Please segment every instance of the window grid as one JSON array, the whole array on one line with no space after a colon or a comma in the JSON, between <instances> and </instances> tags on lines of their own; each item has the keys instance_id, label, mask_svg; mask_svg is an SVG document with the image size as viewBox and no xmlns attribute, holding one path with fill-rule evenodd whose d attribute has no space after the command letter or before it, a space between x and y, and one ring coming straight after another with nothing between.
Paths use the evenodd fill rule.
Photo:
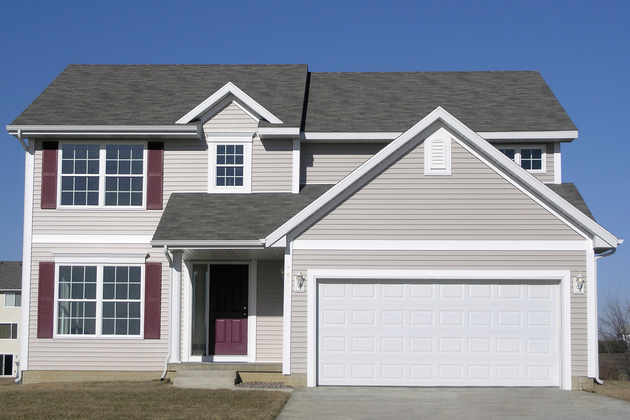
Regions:
<instances>
[{"instance_id":1,"label":"window grid","mask_svg":"<svg viewBox=\"0 0 630 420\"><path fill-rule=\"evenodd\" d=\"M216 147L216 186L243 186L244 156L244 146L241 144L218 144Z\"/></svg>"},{"instance_id":2,"label":"window grid","mask_svg":"<svg viewBox=\"0 0 630 420\"><path fill-rule=\"evenodd\" d=\"M141 269L137 266L104 266L103 272L102 335L140 335L141 288Z\"/></svg>"},{"instance_id":3,"label":"window grid","mask_svg":"<svg viewBox=\"0 0 630 420\"><path fill-rule=\"evenodd\" d=\"M17 323L0 323L0 339L17 339L18 337L18 332Z\"/></svg>"},{"instance_id":4,"label":"window grid","mask_svg":"<svg viewBox=\"0 0 630 420\"><path fill-rule=\"evenodd\" d=\"M142 206L144 164L143 149L143 145L107 144L106 149L105 206Z\"/></svg>"},{"instance_id":5,"label":"window grid","mask_svg":"<svg viewBox=\"0 0 630 420\"><path fill-rule=\"evenodd\" d=\"M542 150L540 149L528 148L530 149L521 149L520 153L521 153L520 161L522 169L531 170L542 170Z\"/></svg>"},{"instance_id":6,"label":"window grid","mask_svg":"<svg viewBox=\"0 0 630 420\"><path fill-rule=\"evenodd\" d=\"M67 335L94 335L96 331L96 289L97 277L96 266L60 266L59 271L58 288L57 327L58 334Z\"/></svg>"},{"instance_id":7,"label":"window grid","mask_svg":"<svg viewBox=\"0 0 630 420\"><path fill-rule=\"evenodd\" d=\"M62 144L61 179L61 205L78 205L96 206L99 202L99 145L71 144Z\"/></svg>"}]
</instances>

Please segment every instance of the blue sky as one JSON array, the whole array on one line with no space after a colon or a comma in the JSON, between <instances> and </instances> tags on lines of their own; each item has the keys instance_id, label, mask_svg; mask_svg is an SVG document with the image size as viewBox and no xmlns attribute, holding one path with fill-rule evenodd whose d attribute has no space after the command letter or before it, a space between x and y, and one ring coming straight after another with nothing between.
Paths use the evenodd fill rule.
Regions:
<instances>
[{"instance_id":1,"label":"blue sky","mask_svg":"<svg viewBox=\"0 0 630 420\"><path fill-rule=\"evenodd\" d=\"M237 2L238 6L218 7L212 3L226 4L231 2L71 2L4 2L0 7L0 48L4 57L0 72L0 123L8 124L70 63L307 63L312 71L386 71L539 69L580 130L580 139L563 147L563 180L576 183L599 222L620 237L630 238L629 137L626 123L630 117L630 2L568 2L504 1L462 6L461 2L325 2ZM0 259L20 259L23 206L23 152L17 141L2 129L0 133L0 169L2 200L0 208ZM630 277L628 273L629 243L599 264L600 304L610 296L630 296Z\"/></svg>"}]
</instances>

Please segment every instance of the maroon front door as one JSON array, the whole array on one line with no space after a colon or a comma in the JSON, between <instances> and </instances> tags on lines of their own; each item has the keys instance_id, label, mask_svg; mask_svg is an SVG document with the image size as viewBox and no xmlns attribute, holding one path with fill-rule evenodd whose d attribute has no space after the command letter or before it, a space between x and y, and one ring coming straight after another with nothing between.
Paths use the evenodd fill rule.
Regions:
<instances>
[{"instance_id":1,"label":"maroon front door","mask_svg":"<svg viewBox=\"0 0 630 420\"><path fill-rule=\"evenodd\" d=\"M210 321L209 325L210 349L211 354L218 355L246 355L247 351L248 279L248 265L210 265Z\"/></svg>"}]
</instances>

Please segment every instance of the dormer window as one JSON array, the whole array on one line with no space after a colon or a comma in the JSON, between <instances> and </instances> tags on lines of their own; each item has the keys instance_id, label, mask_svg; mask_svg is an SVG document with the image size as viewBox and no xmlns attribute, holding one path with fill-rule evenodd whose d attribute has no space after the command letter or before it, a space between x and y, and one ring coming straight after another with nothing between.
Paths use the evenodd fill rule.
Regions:
<instances>
[{"instance_id":1,"label":"dormer window","mask_svg":"<svg viewBox=\"0 0 630 420\"><path fill-rule=\"evenodd\" d=\"M208 158L209 162L208 191L212 193L246 193L251 192L251 159L252 141L251 137L220 138L212 137L208 137Z\"/></svg>"},{"instance_id":2,"label":"dormer window","mask_svg":"<svg viewBox=\"0 0 630 420\"><path fill-rule=\"evenodd\" d=\"M499 148L499 151L512 160L524 169L530 172L545 172L545 153L543 147L512 147L504 148Z\"/></svg>"}]
</instances>

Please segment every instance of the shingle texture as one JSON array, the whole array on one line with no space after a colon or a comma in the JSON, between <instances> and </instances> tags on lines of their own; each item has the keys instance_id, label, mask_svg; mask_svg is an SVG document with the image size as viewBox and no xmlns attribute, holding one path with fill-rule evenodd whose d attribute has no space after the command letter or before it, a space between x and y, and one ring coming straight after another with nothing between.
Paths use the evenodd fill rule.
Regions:
<instances>
[{"instance_id":1,"label":"shingle texture","mask_svg":"<svg viewBox=\"0 0 630 420\"><path fill-rule=\"evenodd\" d=\"M404 131L438 106L443 107L476 131L520 131L575 130L575 126L539 73L532 71L482 71L478 72L395 72L373 73L311 73L304 127L307 132L355 132ZM308 70L306 65L69 65L13 123L17 125L167 125L172 124L230 80L254 99L283 121L283 126L298 127L302 121ZM261 121L261 126L271 126L265 121Z\"/></svg>"},{"instance_id":2,"label":"shingle texture","mask_svg":"<svg viewBox=\"0 0 630 420\"><path fill-rule=\"evenodd\" d=\"M547 186L582 212L590 218L594 220L595 219L583 198L579 192L576 186L572 183L563 183L561 184L546 184Z\"/></svg>"},{"instance_id":3,"label":"shingle texture","mask_svg":"<svg viewBox=\"0 0 630 420\"><path fill-rule=\"evenodd\" d=\"M69 65L12 124L113 125L167 125L172 124L228 82L232 82L283 121L283 125L293 127L300 126L307 73L307 65Z\"/></svg>"},{"instance_id":4,"label":"shingle texture","mask_svg":"<svg viewBox=\"0 0 630 420\"><path fill-rule=\"evenodd\" d=\"M17 261L0 261L0 290L21 290L22 263Z\"/></svg>"},{"instance_id":5,"label":"shingle texture","mask_svg":"<svg viewBox=\"0 0 630 420\"><path fill-rule=\"evenodd\" d=\"M306 185L299 194L285 193L221 194L195 193L176 193L171 195L152 240L257 240L265 237L325 192L332 185Z\"/></svg>"},{"instance_id":6,"label":"shingle texture","mask_svg":"<svg viewBox=\"0 0 630 420\"><path fill-rule=\"evenodd\" d=\"M575 126L540 74L533 71L485 71L481 72L449 72L311 73L305 131L322 132L332 131L351 132L404 132L439 105L476 131L520 131L575 130Z\"/></svg>"}]
</instances>

